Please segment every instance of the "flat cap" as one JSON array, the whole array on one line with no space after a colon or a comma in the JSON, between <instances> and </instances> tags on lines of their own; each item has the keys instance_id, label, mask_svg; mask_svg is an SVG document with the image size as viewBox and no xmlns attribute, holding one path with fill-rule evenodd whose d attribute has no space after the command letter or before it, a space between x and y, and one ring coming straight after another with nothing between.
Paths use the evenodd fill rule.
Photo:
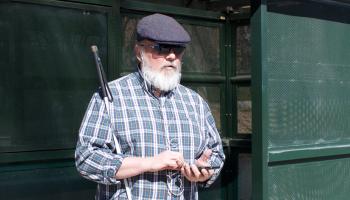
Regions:
<instances>
[{"instance_id":1,"label":"flat cap","mask_svg":"<svg viewBox=\"0 0 350 200\"><path fill-rule=\"evenodd\" d=\"M163 44L181 45L185 45L191 41L190 37L188 33L174 18L161 14L156 13L145 17L140 20L137 25L137 40L140 41L146 39L152 40L158 43Z\"/></svg>"}]
</instances>

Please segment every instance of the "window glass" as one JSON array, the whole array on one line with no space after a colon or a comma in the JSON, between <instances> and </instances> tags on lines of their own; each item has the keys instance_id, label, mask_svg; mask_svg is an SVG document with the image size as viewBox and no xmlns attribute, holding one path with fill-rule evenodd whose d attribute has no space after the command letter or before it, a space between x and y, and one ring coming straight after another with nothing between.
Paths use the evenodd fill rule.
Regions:
<instances>
[{"instance_id":1,"label":"window glass","mask_svg":"<svg viewBox=\"0 0 350 200\"><path fill-rule=\"evenodd\" d=\"M239 134L243 134L252 133L252 113L251 94L250 87L237 87L237 130Z\"/></svg>"},{"instance_id":2,"label":"window glass","mask_svg":"<svg viewBox=\"0 0 350 200\"><path fill-rule=\"evenodd\" d=\"M204 86L190 85L192 86L188 86L195 91L208 103L211 110L212 114L215 119L217 129L221 132L221 128L220 111L220 88L217 86Z\"/></svg>"},{"instance_id":3,"label":"window glass","mask_svg":"<svg viewBox=\"0 0 350 200\"><path fill-rule=\"evenodd\" d=\"M81 120L92 93L98 86L96 71L92 54L90 48L92 44L98 45L102 61L106 66L107 56L107 16L103 13L56 7L16 3L4 4L0 5L0 102L2 106L0 110L0 152L8 152L74 148Z\"/></svg>"},{"instance_id":4,"label":"window glass","mask_svg":"<svg viewBox=\"0 0 350 200\"><path fill-rule=\"evenodd\" d=\"M194 25L185 24L184 27L189 33L191 37L191 42L188 46L185 52L183 60L183 72L209 73L215 73L220 74L220 40L219 27L208 27L204 26Z\"/></svg>"},{"instance_id":5,"label":"window glass","mask_svg":"<svg viewBox=\"0 0 350 200\"><path fill-rule=\"evenodd\" d=\"M236 30L236 74L239 75L246 74L250 74L251 72L251 53L250 32L250 28L249 24L244 26L238 26Z\"/></svg>"},{"instance_id":6,"label":"window glass","mask_svg":"<svg viewBox=\"0 0 350 200\"><path fill-rule=\"evenodd\" d=\"M136 70L137 62L136 57L134 53L134 48L136 37L136 26L139 19L140 18L134 17L124 16L122 19L122 28L123 32L122 41L122 69L125 71L134 71Z\"/></svg>"}]
</instances>

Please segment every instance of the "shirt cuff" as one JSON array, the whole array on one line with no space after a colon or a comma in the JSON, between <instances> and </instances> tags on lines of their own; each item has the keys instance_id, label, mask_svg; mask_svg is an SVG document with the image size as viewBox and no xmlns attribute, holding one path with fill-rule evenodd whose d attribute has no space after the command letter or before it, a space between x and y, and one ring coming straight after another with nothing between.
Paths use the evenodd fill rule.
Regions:
<instances>
[{"instance_id":1,"label":"shirt cuff","mask_svg":"<svg viewBox=\"0 0 350 200\"><path fill-rule=\"evenodd\" d=\"M105 183L115 184L119 184L121 180L119 180L116 178L116 174L120 167L125 157L124 155L116 155L116 157L115 158L110 160L110 161L106 163L106 166L103 172L103 176L105 177Z\"/></svg>"},{"instance_id":2,"label":"shirt cuff","mask_svg":"<svg viewBox=\"0 0 350 200\"><path fill-rule=\"evenodd\" d=\"M198 184L201 187L206 188L213 184L220 174L221 169L222 171L223 166L223 162L221 160L214 156L212 156L209 161L209 164L213 166L222 166L218 169L215 169L214 172L214 174L207 180Z\"/></svg>"}]
</instances>

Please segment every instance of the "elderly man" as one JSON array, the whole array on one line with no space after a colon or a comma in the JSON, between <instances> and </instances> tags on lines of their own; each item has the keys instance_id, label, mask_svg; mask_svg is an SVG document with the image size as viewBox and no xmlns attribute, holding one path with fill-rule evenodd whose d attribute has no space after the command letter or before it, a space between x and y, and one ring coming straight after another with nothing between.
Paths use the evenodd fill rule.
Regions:
<instances>
[{"instance_id":1,"label":"elderly man","mask_svg":"<svg viewBox=\"0 0 350 200\"><path fill-rule=\"evenodd\" d=\"M160 14L154 14L141 19L137 26L137 41L134 48L136 57L139 62L138 71L113 81L109 84L114 100L108 113L99 94L95 93L91 100L80 128L79 139L76 150L76 166L81 175L98 183L96 199L171 199L198 199L198 193L197 184L207 188L216 179L223 165L225 157L223 151L220 137L208 105L197 93L179 84L181 76L181 61L186 45L190 41L190 37L183 27L171 17ZM119 142L121 153L115 150ZM126 195L130 188L130 196Z\"/></svg>"}]
</instances>

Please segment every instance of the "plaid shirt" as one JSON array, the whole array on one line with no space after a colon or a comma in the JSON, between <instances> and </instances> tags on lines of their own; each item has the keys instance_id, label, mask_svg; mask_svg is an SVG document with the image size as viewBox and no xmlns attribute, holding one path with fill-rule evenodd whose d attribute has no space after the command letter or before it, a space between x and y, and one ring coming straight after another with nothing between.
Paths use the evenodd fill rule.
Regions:
<instances>
[{"instance_id":1,"label":"plaid shirt","mask_svg":"<svg viewBox=\"0 0 350 200\"><path fill-rule=\"evenodd\" d=\"M213 183L222 168L225 157L223 151L220 137L216 128L214 119L206 102L195 92L181 85L170 92L164 93L159 97L154 96L152 88L148 85L138 71L109 83L114 100L110 107L110 118L103 101L98 93L94 94L90 102L81 125L76 151L76 167L82 176L98 183L96 199L127 199L124 182L116 179L115 175L125 157L133 156L138 157L152 157L166 150L178 151L183 153L184 160L192 165L205 149L210 148L213 153L208 163L221 166L208 181L200 184L206 187ZM167 185L167 171L160 171L154 173L148 172L129 178L129 184L132 194L132 199L146 200L151 199L198 199L197 183L191 182L180 175L184 188L183 194L179 197L171 194ZM122 154L116 154L112 134L115 135L121 147ZM171 190L179 190L178 184L170 184Z\"/></svg>"}]
</instances>

